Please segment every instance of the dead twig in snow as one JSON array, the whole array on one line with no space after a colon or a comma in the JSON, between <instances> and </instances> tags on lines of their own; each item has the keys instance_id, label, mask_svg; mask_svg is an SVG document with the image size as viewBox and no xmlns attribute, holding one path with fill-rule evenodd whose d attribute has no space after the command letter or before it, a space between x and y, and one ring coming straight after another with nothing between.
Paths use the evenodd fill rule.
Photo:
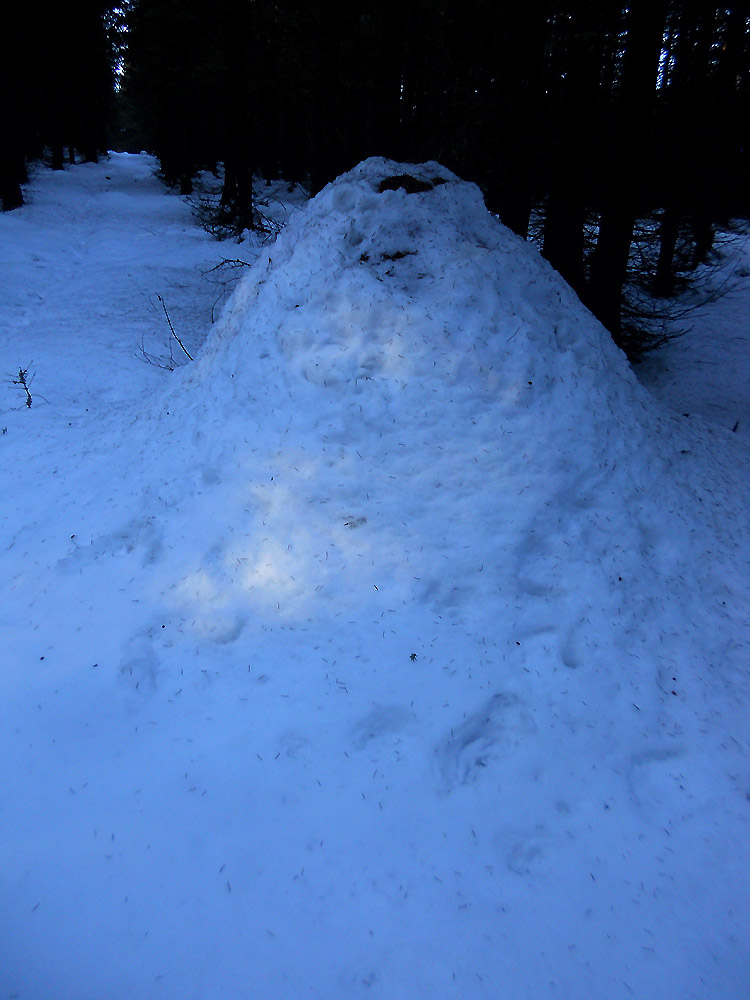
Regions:
<instances>
[{"instance_id":1,"label":"dead twig in snow","mask_svg":"<svg viewBox=\"0 0 750 1000\"><path fill-rule=\"evenodd\" d=\"M29 387L34 378L33 374L30 379L28 375L29 368L24 369L19 366L18 377L12 380L12 385L17 385L22 387L26 395L25 403L29 409L32 405L32 398Z\"/></svg>"},{"instance_id":2,"label":"dead twig in snow","mask_svg":"<svg viewBox=\"0 0 750 1000\"><path fill-rule=\"evenodd\" d=\"M163 310L172 335L190 361L193 361L193 358L187 350L179 337L176 333L171 322L165 303L161 295L157 294L157 298L161 305Z\"/></svg>"}]
</instances>

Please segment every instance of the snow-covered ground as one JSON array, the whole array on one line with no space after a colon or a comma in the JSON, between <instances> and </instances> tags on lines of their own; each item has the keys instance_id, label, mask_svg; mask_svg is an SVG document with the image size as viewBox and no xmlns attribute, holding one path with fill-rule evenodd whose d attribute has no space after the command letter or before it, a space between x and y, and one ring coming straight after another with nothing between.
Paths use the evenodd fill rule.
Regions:
<instances>
[{"instance_id":1,"label":"snow-covered ground","mask_svg":"<svg viewBox=\"0 0 750 1000\"><path fill-rule=\"evenodd\" d=\"M239 248L257 256L218 323L209 324L218 289L201 275L230 252L195 226L184 203L160 188L148 157L120 154L103 163L36 175L29 206L0 218L0 477L2 665L0 683L0 996L30 1000L299 1000L486 998L490 1000L744 1000L750 988L750 773L748 709L748 436L731 428L747 409L747 367L717 351L712 383L726 405L712 412L698 381L682 378L694 363L688 337L639 383L611 341L538 255L488 216L477 191L434 164L409 170L435 187L425 193L377 189L405 167L369 160L295 213L274 245ZM171 340L157 294L195 362L171 372L143 362ZM706 313L703 330L718 322L744 360L748 341L747 294L734 312ZM27 408L18 368L35 375Z\"/></svg>"},{"instance_id":2,"label":"snow-covered ground","mask_svg":"<svg viewBox=\"0 0 750 1000\"><path fill-rule=\"evenodd\" d=\"M732 236L726 238L717 262L698 276L697 289L688 292L678 301L674 326L681 335L647 358L637 369L638 375L664 403L677 412L704 416L713 425L726 428L750 440L750 241L746 224Z\"/></svg>"}]
</instances>

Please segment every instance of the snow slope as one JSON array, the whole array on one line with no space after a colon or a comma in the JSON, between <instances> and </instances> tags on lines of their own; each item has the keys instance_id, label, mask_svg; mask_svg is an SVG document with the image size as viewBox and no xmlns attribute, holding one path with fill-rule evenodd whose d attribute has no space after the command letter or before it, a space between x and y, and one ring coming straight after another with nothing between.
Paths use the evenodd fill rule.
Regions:
<instances>
[{"instance_id":1,"label":"snow slope","mask_svg":"<svg viewBox=\"0 0 750 1000\"><path fill-rule=\"evenodd\" d=\"M537 253L488 216L478 191L438 166L366 161L311 200L247 272L195 363L170 374L136 359L155 283L172 279L173 318L195 349L212 295L196 278L221 251L190 223L185 205L158 189L147 158L119 155L104 164L36 178L33 205L0 219L2 367L9 374L34 357L33 407L9 384L0 413L4 667L0 735L0 991L32 1000L421 997L737 1000L747 995L750 948L746 440L718 425L668 410L641 386L607 336ZM435 186L421 193L379 189L382 179L406 173Z\"/></svg>"}]
</instances>

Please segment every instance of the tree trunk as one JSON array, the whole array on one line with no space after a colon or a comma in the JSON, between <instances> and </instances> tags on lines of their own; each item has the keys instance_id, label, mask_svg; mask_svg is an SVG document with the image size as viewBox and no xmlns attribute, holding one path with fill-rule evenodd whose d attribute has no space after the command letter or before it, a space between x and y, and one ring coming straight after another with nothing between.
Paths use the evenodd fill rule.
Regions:
<instances>
[{"instance_id":1,"label":"tree trunk","mask_svg":"<svg viewBox=\"0 0 750 1000\"><path fill-rule=\"evenodd\" d=\"M547 201L544 237L542 253L550 264L580 296L584 292L584 227L586 216L583 187L579 182L579 176L572 167L572 160L558 164L554 187Z\"/></svg>"},{"instance_id":2,"label":"tree trunk","mask_svg":"<svg viewBox=\"0 0 750 1000\"><path fill-rule=\"evenodd\" d=\"M25 160L23 155L17 111L16 107L11 103L10 93L0 94L0 111L6 111L3 127L0 131L0 202L4 211L10 211L23 206L24 200L21 184L27 179Z\"/></svg>"},{"instance_id":3,"label":"tree trunk","mask_svg":"<svg viewBox=\"0 0 750 1000\"><path fill-rule=\"evenodd\" d=\"M705 205L699 205L694 212L692 222L693 250L691 261L692 270L708 262L710 252L713 246L715 234L714 227L709 211Z\"/></svg>"},{"instance_id":4,"label":"tree trunk","mask_svg":"<svg viewBox=\"0 0 750 1000\"><path fill-rule=\"evenodd\" d=\"M505 140L503 150L498 152L504 164L502 169L496 161L495 172L505 173L495 197L490 193L487 206L497 211L504 224L524 239L528 233L534 180L537 134L541 107L544 53L547 36L548 0L530 0L526 2L509 5L503 12L509 19L502 47L505 86L512 88L512 97L508 102L505 93L498 93L496 99L506 104ZM486 124L492 129L503 116L495 107L494 121Z\"/></svg>"},{"instance_id":5,"label":"tree trunk","mask_svg":"<svg viewBox=\"0 0 750 1000\"><path fill-rule=\"evenodd\" d=\"M652 288L653 294L658 297L671 297L674 293L674 259L679 229L680 216L674 204L670 204L664 211L661 220L659 253Z\"/></svg>"},{"instance_id":6,"label":"tree trunk","mask_svg":"<svg viewBox=\"0 0 750 1000\"><path fill-rule=\"evenodd\" d=\"M251 9L241 0L225 0L223 8L222 41L224 60L224 134L225 190L222 196L222 203L231 213L233 224L237 235L254 226L253 193L253 125L251 111L251 87L249 78L250 68L247 54L253 29Z\"/></svg>"},{"instance_id":7,"label":"tree trunk","mask_svg":"<svg viewBox=\"0 0 750 1000\"><path fill-rule=\"evenodd\" d=\"M650 138L655 95L655 88L665 19L665 0L640 0L629 7L629 27L622 69L618 106L614 115L614 130L610 162L601 215L596 249L593 256L586 302L597 317L611 333L615 342L622 347L621 302L634 226L644 187L644 133Z\"/></svg>"},{"instance_id":8,"label":"tree trunk","mask_svg":"<svg viewBox=\"0 0 750 1000\"><path fill-rule=\"evenodd\" d=\"M341 36L344 13L342 0L322 0L319 4L319 16L317 46L318 60L316 71L315 93L312 99L313 132L312 136L311 193L315 194L338 175L343 158L343 106L341 60Z\"/></svg>"},{"instance_id":9,"label":"tree trunk","mask_svg":"<svg viewBox=\"0 0 750 1000\"><path fill-rule=\"evenodd\" d=\"M0 206L5 211L11 211L22 206L24 202L21 184L27 179L23 136L28 124L24 121L25 113L24 102L26 98L23 59L24 27L18 5L9 3L2 17L2 30L0 34Z\"/></svg>"},{"instance_id":10,"label":"tree trunk","mask_svg":"<svg viewBox=\"0 0 750 1000\"><path fill-rule=\"evenodd\" d=\"M20 207L24 204L23 192L20 183L26 170L22 170L23 158L12 142L8 141L8 137L4 136L0 138L0 199L3 211L10 211Z\"/></svg>"},{"instance_id":11,"label":"tree trunk","mask_svg":"<svg viewBox=\"0 0 750 1000\"><path fill-rule=\"evenodd\" d=\"M550 115L555 119L549 123L553 136L549 148L554 165L550 179L546 210L543 255L580 296L584 294L584 229L587 213L587 203L591 196L592 140L602 123L596 118L601 101L600 61L607 35L614 30L605 10L587 3L573 4L573 16L565 28L566 49L563 74L557 85L557 93L551 96Z\"/></svg>"}]
</instances>

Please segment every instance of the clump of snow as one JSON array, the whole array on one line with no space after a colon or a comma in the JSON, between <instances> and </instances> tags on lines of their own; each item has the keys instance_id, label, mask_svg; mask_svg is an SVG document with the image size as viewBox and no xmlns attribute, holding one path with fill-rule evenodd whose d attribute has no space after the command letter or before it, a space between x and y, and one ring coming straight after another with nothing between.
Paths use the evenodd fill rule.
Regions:
<instances>
[{"instance_id":1,"label":"clump of snow","mask_svg":"<svg viewBox=\"0 0 750 1000\"><path fill-rule=\"evenodd\" d=\"M739 435L665 409L639 383L609 337L541 258L488 214L478 191L435 163L412 165L371 158L330 185L302 209L248 270L196 361L154 385L154 368L131 369L133 402L93 392L91 417L73 416L73 403L2 412L8 442L30 459L3 472L2 484L16 499L4 513L8 669L1 675L6 722L0 744L7 878L0 900L10 928L4 939L7 991L23 997L341 997L614 998L636 996L739 1000L746 986L748 922L747 505L741 486L747 449ZM176 203L150 189L148 201L122 194L117 218L148 212L151 227ZM191 266L209 247L187 228L192 247L167 234L172 267ZM122 180L142 175L144 158L116 158L106 169ZM98 373L97 320L79 331ZM136 235L122 230L123 256Z\"/></svg>"}]
</instances>

